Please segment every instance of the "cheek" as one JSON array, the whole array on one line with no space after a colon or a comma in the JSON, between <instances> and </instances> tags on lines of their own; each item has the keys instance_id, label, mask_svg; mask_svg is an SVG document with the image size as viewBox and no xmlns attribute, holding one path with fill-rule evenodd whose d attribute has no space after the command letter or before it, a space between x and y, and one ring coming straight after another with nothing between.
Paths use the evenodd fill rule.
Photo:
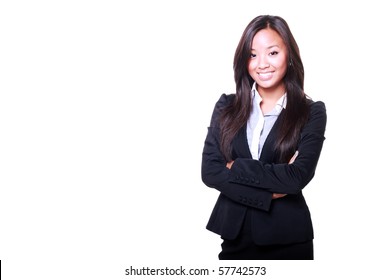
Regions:
<instances>
[{"instance_id":1,"label":"cheek","mask_svg":"<svg viewBox=\"0 0 390 280\"><path fill-rule=\"evenodd\" d=\"M254 67L255 69L253 61L249 61L247 65L248 72L249 71L253 71Z\"/></svg>"},{"instance_id":2,"label":"cheek","mask_svg":"<svg viewBox=\"0 0 390 280\"><path fill-rule=\"evenodd\" d=\"M285 55L278 57L277 62L279 65L279 67L282 67L287 66L287 56Z\"/></svg>"},{"instance_id":3,"label":"cheek","mask_svg":"<svg viewBox=\"0 0 390 280\"><path fill-rule=\"evenodd\" d=\"M251 75L251 78L255 80L256 78L256 70L257 68L255 64L254 63L250 63L250 61L247 66L247 70L250 77Z\"/></svg>"},{"instance_id":4,"label":"cheek","mask_svg":"<svg viewBox=\"0 0 390 280\"><path fill-rule=\"evenodd\" d=\"M284 72L288 71L287 70L288 65L287 64L287 58L284 58L280 60L277 63L277 67Z\"/></svg>"}]
</instances>

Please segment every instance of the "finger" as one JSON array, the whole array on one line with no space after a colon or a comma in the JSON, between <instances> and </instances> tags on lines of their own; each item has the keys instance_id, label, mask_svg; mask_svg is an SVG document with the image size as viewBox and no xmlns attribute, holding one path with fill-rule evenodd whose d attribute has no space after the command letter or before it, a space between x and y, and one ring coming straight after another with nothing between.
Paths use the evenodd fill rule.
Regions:
<instances>
[{"instance_id":1,"label":"finger","mask_svg":"<svg viewBox=\"0 0 390 280\"><path fill-rule=\"evenodd\" d=\"M272 195L272 199L276 199L281 198L287 195L288 194L284 194L274 193Z\"/></svg>"},{"instance_id":2,"label":"finger","mask_svg":"<svg viewBox=\"0 0 390 280\"><path fill-rule=\"evenodd\" d=\"M295 160L297 157L299 153L298 149L294 154L292 158L290 159L289 164L292 164Z\"/></svg>"}]
</instances>

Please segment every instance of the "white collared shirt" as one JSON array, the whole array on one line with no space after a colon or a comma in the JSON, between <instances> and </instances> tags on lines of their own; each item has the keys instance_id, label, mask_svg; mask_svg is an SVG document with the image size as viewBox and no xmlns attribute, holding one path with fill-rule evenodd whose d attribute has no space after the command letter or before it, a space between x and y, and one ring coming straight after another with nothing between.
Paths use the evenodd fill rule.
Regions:
<instances>
[{"instance_id":1,"label":"white collared shirt","mask_svg":"<svg viewBox=\"0 0 390 280\"><path fill-rule=\"evenodd\" d=\"M254 83L252 87L251 93L252 101L252 108L251 113L247 122L247 139L251 154L253 159L259 159L261 154L262 149L265 141L267 137L278 117L283 108L286 108L287 99L286 97L286 93L278 100L273 110L268 113L264 115L260 107L262 99L256 88L256 83Z\"/></svg>"}]
</instances>

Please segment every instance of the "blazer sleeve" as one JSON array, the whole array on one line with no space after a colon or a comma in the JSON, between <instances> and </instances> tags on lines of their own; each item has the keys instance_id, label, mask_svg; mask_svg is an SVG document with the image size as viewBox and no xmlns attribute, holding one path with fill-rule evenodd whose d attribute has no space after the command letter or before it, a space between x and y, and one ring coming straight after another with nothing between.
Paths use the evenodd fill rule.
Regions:
<instances>
[{"instance_id":1,"label":"blazer sleeve","mask_svg":"<svg viewBox=\"0 0 390 280\"><path fill-rule=\"evenodd\" d=\"M201 171L202 177L202 181L209 187L217 189L223 195L238 203L266 211L268 211L271 205L272 195L269 191L263 190L257 186L247 186L240 183L229 180L230 176L230 171L226 166L226 162L220 150L220 132L218 120L222 109L231 101L234 95L227 95L223 94L215 106L206 138L202 155L202 166Z\"/></svg>"},{"instance_id":2,"label":"blazer sleeve","mask_svg":"<svg viewBox=\"0 0 390 280\"><path fill-rule=\"evenodd\" d=\"M235 160L229 173L229 182L239 184L255 187L275 193L290 194L297 194L310 182L314 175L315 171L320 155L322 149L327 118L325 104L319 101L311 103L310 116L307 123L302 130L301 137L298 147L299 155L292 164L266 164L252 159L238 158Z\"/></svg>"}]
</instances>

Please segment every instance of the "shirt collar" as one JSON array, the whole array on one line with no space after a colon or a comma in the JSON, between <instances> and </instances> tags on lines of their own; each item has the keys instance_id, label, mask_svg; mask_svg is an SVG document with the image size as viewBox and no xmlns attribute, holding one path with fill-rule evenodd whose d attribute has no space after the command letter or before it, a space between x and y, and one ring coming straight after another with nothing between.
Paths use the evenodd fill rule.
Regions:
<instances>
[{"instance_id":1,"label":"shirt collar","mask_svg":"<svg viewBox=\"0 0 390 280\"><path fill-rule=\"evenodd\" d=\"M286 91L279 99L276 103L275 109L273 109L277 111L277 113L280 113L283 108L285 109L287 104L287 100ZM257 86L256 82L254 82L251 91L251 95L252 101L256 101L256 104L260 104L260 103L262 100L262 98L257 90Z\"/></svg>"},{"instance_id":2,"label":"shirt collar","mask_svg":"<svg viewBox=\"0 0 390 280\"><path fill-rule=\"evenodd\" d=\"M254 82L251 90L252 95L251 93L252 100L255 99L260 99L258 100L262 101L262 99L259 93L258 93L256 85L257 85L256 82Z\"/></svg>"},{"instance_id":3,"label":"shirt collar","mask_svg":"<svg viewBox=\"0 0 390 280\"><path fill-rule=\"evenodd\" d=\"M283 94L284 95L280 97L276 104L276 107L280 109L277 110L281 111L281 110L286 108L287 100L287 96L286 92Z\"/></svg>"}]
</instances>

